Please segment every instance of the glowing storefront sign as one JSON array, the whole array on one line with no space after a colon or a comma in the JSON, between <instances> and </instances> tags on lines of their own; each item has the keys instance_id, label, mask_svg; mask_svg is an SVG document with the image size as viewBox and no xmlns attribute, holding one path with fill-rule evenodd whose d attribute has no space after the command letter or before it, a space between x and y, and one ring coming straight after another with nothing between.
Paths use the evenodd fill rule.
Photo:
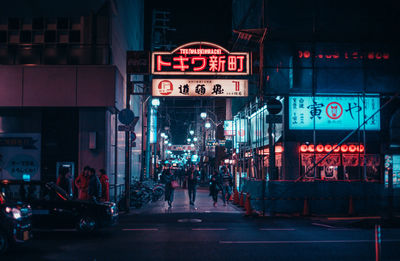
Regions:
<instances>
[{"instance_id":1,"label":"glowing storefront sign","mask_svg":"<svg viewBox=\"0 0 400 261\"><path fill-rule=\"evenodd\" d=\"M192 42L180 46L171 52L153 52L152 56L151 73L155 75L237 75L250 75L250 58L249 53L243 52L231 52L218 45L207 42Z\"/></svg>"},{"instance_id":2,"label":"glowing storefront sign","mask_svg":"<svg viewBox=\"0 0 400 261\"><path fill-rule=\"evenodd\" d=\"M365 105L363 101L363 96L317 96L313 97L309 96L293 96L289 98L289 129L296 130L312 130L315 122L315 129L320 130L351 130L356 129L360 125L380 108L380 101L378 96L369 96L365 97ZM378 111L365 125L365 130L380 130L380 114Z\"/></svg>"},{"instance_id":3,"label":"glowing storefront sign","mask_svg":"<svg viewBox=\"0 0 400 261\"><path fill-rule=\"evenodd\" d=\"M232 120L228 120L230 121L224 121L224 135L227 136L233 136L235 134L234 131L234 125Z\"/></svg>"},{"instance_id":4,"label":"glowing storefront sign","mask_svg":"<svg viewBox=\"0 0 400 261\"><path fill-rule=\"evenodd\" d=\"M158 97L194 97L192 96L205 97L209 96L218 97L248 97L248 80L240 79L167 79L153 79L152 84L152 95Z\"/></svg>"},{"instance_id":5,"label":"glowing storefront sign","mask_svg":"<svg viewBox=\"0 0 400 261\"><path fill-rule=\"evenodd\" d=\"M155 109L153 108L151 108L150 123L150 143L156 143L157 141L157 113Z\"/></svg>"}]
</instances>

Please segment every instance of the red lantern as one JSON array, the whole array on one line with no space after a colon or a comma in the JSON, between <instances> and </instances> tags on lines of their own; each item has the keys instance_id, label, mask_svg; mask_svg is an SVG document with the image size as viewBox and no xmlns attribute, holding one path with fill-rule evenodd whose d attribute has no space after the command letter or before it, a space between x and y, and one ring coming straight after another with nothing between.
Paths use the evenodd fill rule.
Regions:
<instances>
[{"instance_id":1,"label":"red lantern","mask_svg":"<svg viewBox=\"0 0 400 261\"><path fill-rule=\"evenodd\" d=\"M320 144L319 145L318 144L316 148L317 152L323 152L324 150L324 146Z\"/></svg>"},{"instance_id":2,"label":"red lantern","mask_svg":"<svg viewBox=\"0 0 400 261\"><path fill-rule=\"evenodd\" d=\"M325 145L324 150L325 148L325 152L330 152L332 150L332 146L328 144L329 145Z\"/></svg>"},{"instance_id":3,"label":"red lantern","mask_svg":"<svg viewBox=\"0 0 400 261\"><path fill-rule=\"evenodd\" d=\"M314 152L314 145L308 145L308 151L310 152Z\"/></svg>"},{"instance_id":4,"label":"red lantern","mask_svg":"<svg viewBox=\"0 0 400 261\"><path fill-rule=\"evenodd\" d=\"M341 151L345 153L346 152L348 151L348 146L346 145L341 145Z\"/></svg>"},{"instance_id":5,"label":"red lantern","mask_svg":"<svg viewBox=\"0 0 400 261\"><path fill-rule=\"evenodd\" d=\"M308 146L304 144L300 146L300 151L303 152L307 152Z\"/></svg>"},{"instance_id":6,"label":"red lantern","mask_svg":"<svg viewBox=\"0 0 400 261\"><path fill-rule=\"evenodd\" d=\"M333 144L333 148L335 148L334 151L335 152L340 152L340 148L341 149L339 145L338 147L336 143L334 146Z\"/></svg>"},{"instance_id":7,"label":"red lantern","mask_svg":"<svg viewBox=\"0 0 400 261\"><path fill-rule=\"evenodd\" d=\"M348 146L348 148L349 152L354 153L357 149L356 145L352 144Z\"/></svg>"},{"instance_id":8,"label":"red lantern","mask_svg":"<svg viewBox=\"0 0 400 261\"><path fill-rule=\"evenodd\" d=\"M362 145L357 145L357 152L364 152L364 149L365 151L364 145L360 144Z\"/></svg>"}]
</instances>

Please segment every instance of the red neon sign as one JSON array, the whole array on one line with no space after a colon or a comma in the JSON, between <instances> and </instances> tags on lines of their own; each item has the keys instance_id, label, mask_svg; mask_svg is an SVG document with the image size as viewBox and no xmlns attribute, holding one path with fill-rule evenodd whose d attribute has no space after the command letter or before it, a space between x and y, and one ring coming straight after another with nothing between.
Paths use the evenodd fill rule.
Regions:
<instances>
[{"instance_id":1,"label":"red neon sign","mask_svg":"<svg viewBox=\"0 0 400 261\"><path fill-rule=\"evenodd\" d=\"M181 46L170 52L152 52L152 74L161 75L250 75L250 57L249 53L243 52L230 52L218 45L206 42L193 42Z\"/></svg>"}]
</instances>

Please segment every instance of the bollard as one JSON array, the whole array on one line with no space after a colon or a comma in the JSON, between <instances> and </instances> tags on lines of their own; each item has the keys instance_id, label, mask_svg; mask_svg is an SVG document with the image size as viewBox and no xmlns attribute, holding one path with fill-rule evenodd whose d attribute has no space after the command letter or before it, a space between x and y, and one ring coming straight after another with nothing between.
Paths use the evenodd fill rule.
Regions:
<instances>
[{"instance_id":1,"label":"bollard","mask_svg":"<svg viewBox=\"0 0 400 261\"><path fill-rule=\"evenodd\" d=\"M354 208L353 199L351 195L349 197L348 211L348 215L351 216L355 215L354 214Z\"/></svg>"},{"instance_id":2,"label":"bollard","mask_svg":"<svg viewBox=\"0 0 400 261\"><path fill-rule=\"evenodd\" d=\"M240 195L239 206L243 207L244 205L244 195L242 191Z\"/></svg>"},{"instance_id":3,"label":"bollard","mask_svg":"<svg viewBox=\"0 0 400 261\"><path fill-rule=\"evenodd\" d=\"M309 216L310 214L309 206L309 202L308 198L304 198L304 202L302 215L305 216Z\"/></svg>"},{"instance_id":4,"label":"bollard","mask_svg":"<svg viewBox=\"0 0 400 261\"><path fill-rule=\"evenodd\" d=\"M237 190L235 189L234 193L233 202L234 204L238 205L239 203L239 194Z\"/></svg>"},{"instance_id":5,"label":"bollard","mask_svg":"<svg viewBox=\"0 0 400 261\"><path fill-rule=\"evenodd\" d=\"M245 211L245 216L251 216L252 214L251 205L250 198L250 194L247 194L246 198L245 207L246 213Z\"/></svg>"}]
</instances>

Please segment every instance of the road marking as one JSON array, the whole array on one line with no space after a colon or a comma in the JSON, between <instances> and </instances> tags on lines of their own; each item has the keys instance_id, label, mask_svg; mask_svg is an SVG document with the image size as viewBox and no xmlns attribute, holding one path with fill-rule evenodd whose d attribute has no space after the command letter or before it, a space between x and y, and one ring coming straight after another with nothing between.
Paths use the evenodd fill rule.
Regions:
<instances>
[{"instance_id":1,"label":"road marking","mask_svg":"<svg viewBox=\"0 0 400 261\"><path fill-rule=\"evenodd\" d=\"M68 232L77 231L77 229L53 229L50 231L59 232Z\"/></svg>"},{"instance_id":2,"label":"road marking","mask_svg":"<svg viewBox=\"0 0 400 261\"><path fill-rule=\"evenodd\" d=\"M357 220L374 219L380 219L383 217L377 216L369 216L367 217L329 217L326 219L331 220Z\"/></svg>"},{"instance_id":3,"label":"road marking","mask_svg":"<svg viewBox=\"0 0 400 261\"><path fill-rule=\"evenodd\" d=\"M228 229L226 228L194 228L191 230L196 231L224 231Z\"/></svg>"},{"instance_id":4,"label":"road marking","mask_svg":"<svg viewBox=\"0 0 400 261\"><path fill-rule=\"evenodd\" d=\"M157 231L160 229L156 228L134 228L130 229L129 228L125 229L122 229L122 231Z\"/></svg>"},{"instance_id":5,"label":"road marking","mask_svg":"<svg viewBox=\"0 0 400 261\"><path fill-rule=\"evenodd\" d=\"M316 223L312 223L312 225L324 227L329 228L334 228L336 227L324 224Z\"/></svg>"},{"instance_id":6,"label":"road marking","mask_svg":"<svg viewBox=\"0 0 400 261\"><path fill-rule=\"evenodd\" d=\"M311 240L309 241L219 241L219 244L304 244L325 243L368 243L375 242L375 240L321 240L319 241L315 240ZM391 240L382 240L382 242L400 242L400 239L393 239Z\"/></svg>"},{"instance_id":7,"label":"road marking","mask_svg":"<svg viewBox=\"0 0 400 261\"><path fill-rule=\"evenodd\" d=\"M265 231L294 231L297 229L291 228L260 228L260 230Z\"/></svg>"},{"instance_id":8,"label":"road marking","mask_svg":"<svg viewBox=\"0 0 400 261\"><path fill-rule=\"evenodd\" d=\"M348 228L332 228L327 230L334 231L353 231L358 229Z\"/></svg>"}]
</instances>

